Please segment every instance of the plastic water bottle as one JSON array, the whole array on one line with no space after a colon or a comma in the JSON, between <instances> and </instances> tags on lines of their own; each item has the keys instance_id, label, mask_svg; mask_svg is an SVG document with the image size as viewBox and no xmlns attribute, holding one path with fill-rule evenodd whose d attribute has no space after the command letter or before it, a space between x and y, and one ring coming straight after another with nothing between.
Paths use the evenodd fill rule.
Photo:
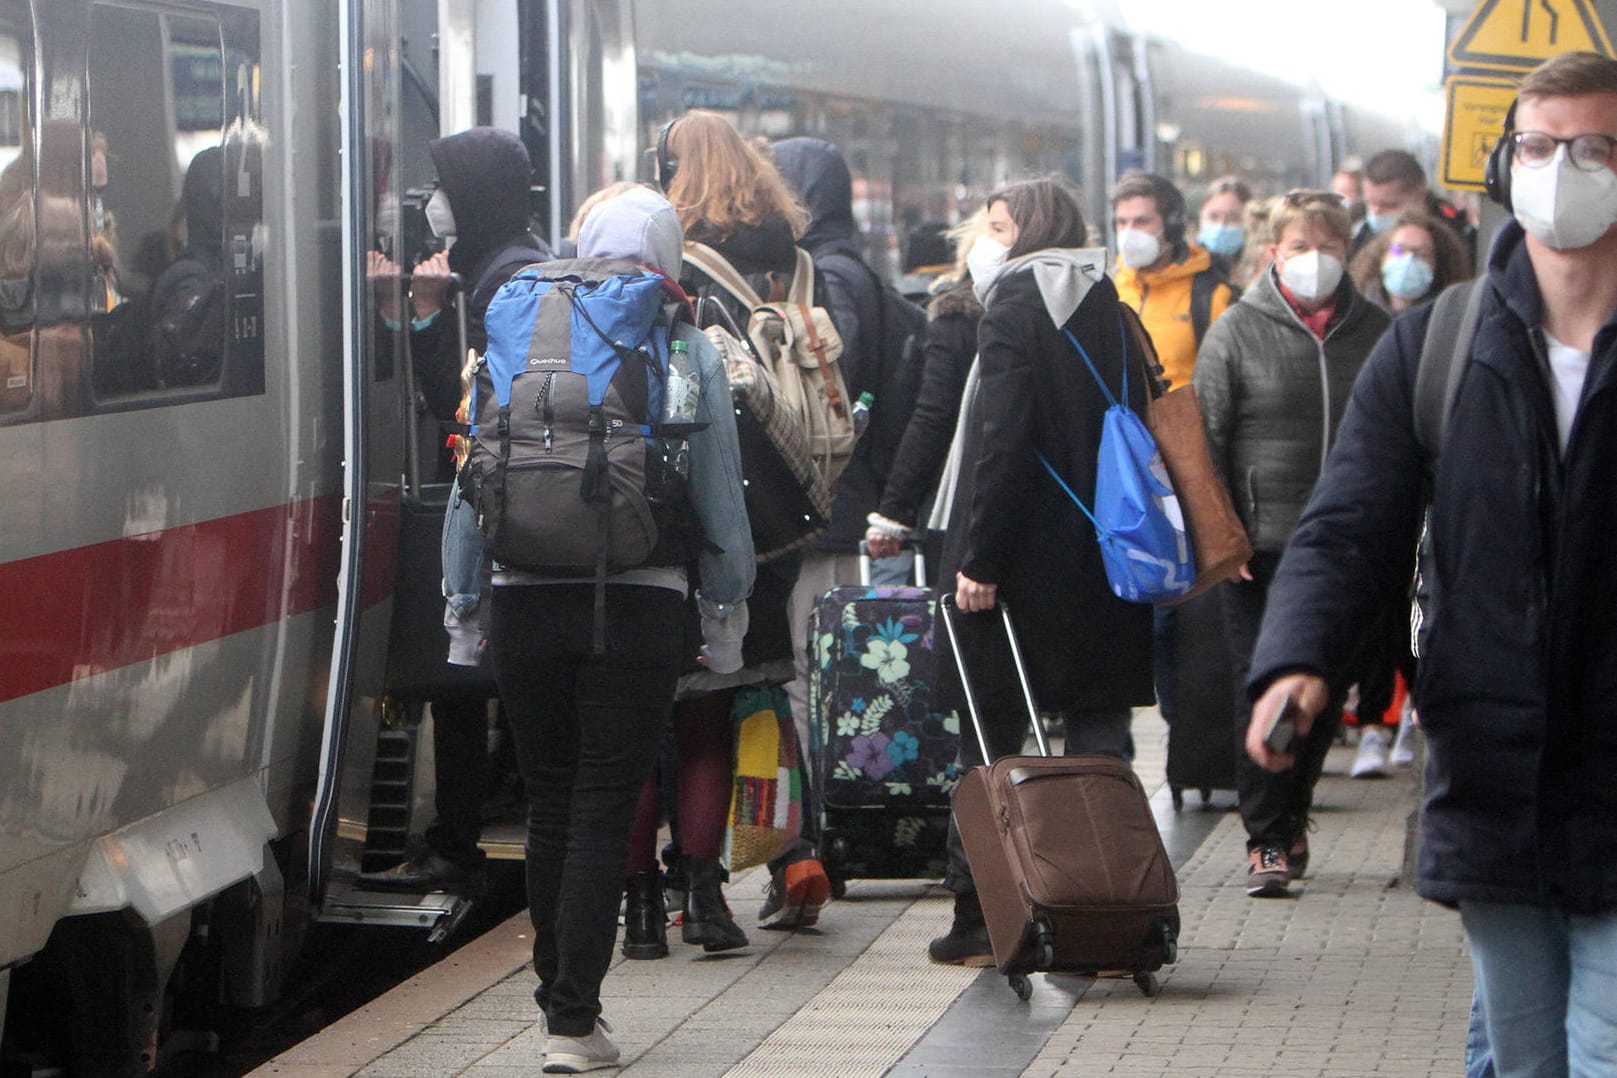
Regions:
<instances>
[{"instance_id":1,"label":"plastic water bottle","mask_svg":"<svg viewBox=\"0 0 1617 1078\"><path fill-rule=\"evenodd\" d=\"M863 435L869 426L871 411L875 398L872 392L867 391L860 394L851 411L851 416L856 437Z\"/></svg>"},{"instance_id":2,"label":"plastic water bottle","mask_svg":"<svg viewBox=\"0 0 1617 1078\"><path fill-rule=\"evenodd\" d=\"M662 420L664 424L687 425L695 423L700 395L700 380L686 341L676 339L670 342L669 368L663 396Z\"/></svg>"}]
</instances>

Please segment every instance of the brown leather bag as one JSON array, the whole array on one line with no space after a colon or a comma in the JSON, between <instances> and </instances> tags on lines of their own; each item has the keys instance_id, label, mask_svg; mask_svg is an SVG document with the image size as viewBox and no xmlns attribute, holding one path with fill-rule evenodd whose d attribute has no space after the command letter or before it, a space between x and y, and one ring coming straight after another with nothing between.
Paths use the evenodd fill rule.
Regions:
<instances>
[{"instance_id":1,"label":"brown leather bag","mask_svg":"<svg viewBox=\"0 0 1617 1078\"><path fill-rule=\"evenodd\" d=\"M1156 442L1184 514L1194 556L1197 576L1191 591L1166 606L1188 601L1228 578L1252 557L1253 547L1224 484L1213 464L1193 386L1187 385L1160 393L1160 377L1147 377L1153 393L1145 417L1146 425ZM1151 338L1134 311L1124 305L1125 317L1149 376L1161 370Z\"/></svg>"}]
</instances>

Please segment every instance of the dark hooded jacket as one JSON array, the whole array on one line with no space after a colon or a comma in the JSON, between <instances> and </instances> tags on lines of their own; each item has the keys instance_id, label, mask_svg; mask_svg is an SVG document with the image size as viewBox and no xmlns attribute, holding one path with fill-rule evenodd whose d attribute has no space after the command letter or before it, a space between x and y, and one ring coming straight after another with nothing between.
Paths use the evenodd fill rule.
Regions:
<instances>
[{"instance_id":1,"label":"dark hooded jacket","mask_svg":"<svg viewBox=\"0 0 1617 1078\"><path fill-rule=\"evenodd\" d=\"M952 583L957 570L980 582L998 584L998 595L1015 613L1015 626L1036 700L1042 709L1084 711L1146 706L1152 701L1152 607L1120 600L1109 588L1094 527L1039 463L1041 452L1087 504L1092 504L1107 397L1075 352L1063 329L1080 339L1112 393L1121 388L1126 347L1116 288L1103 274L1103 251L1051 250L1041 254L1086 264L1094 283L1062 325L1056 325L1032 268L1006 272L993 284L979 328L979 384L966 432L939 578ZM990 708L1019 709L1021 697L995 615L975 614L964 617L959 628L976 695ZM954 662L940 663L939 698L951 706L963 703ZM1144 378L1128 381L1129 402L1136 411L1145 411Z\"/></svg>"},{"instance_id":2,"label":"dark hooded jacket","mask_svg":"<svg viewBox=\"0 0 1617 1078\"><path fill-rule=\"evenodd\" d=\"M893 521L918 529L924 523L918 516L935 491L951 443L968 374L977 353L977 329L983 310L968 276L934 298L929 306L922 378L916 402L882 492L878 512Z\"/></svg>"},{"instance_id":3,"label":"dark hooded jacket","mask_svg":"<svg viewBox=\"0 0 1617 1078\"><path fill-rule=\"evenodd\" d=\"M851 399L867 391L878 397L873 411L883 408L880 389L883 358L880 354L880 281L861 256L858 229L853 216L851 172L837 147L820 139L801 137L776 142L771 149L777 168L810 212L810 225L798 244L810 253L826 286L824 301L843 342L841 367ZM843 553L855 553L865 531L867 514L875 509L884 479L874 464L876 427L873 423L838 480L829 531L815 542L815 549ZM884 458L890 460L903 429L899 426Z\"/></svg>"},{"instance_id":4,"label":"dark hooded jacket","mask_svg":"<svg viewBox=\"0 0 1617 1078\"><path fill-rule=\"evenodd\" d=\"M483 318L490 300L501 284L523 266L550 258L550 250L529 231L529 194L531 167L526 149L515 133L488 127L479 127L432 141L428 149L455 218L456 239L449 251L449 269L460 275L470 295L466 310L468 346L481 353L486 346ZM459 354L456 323L451 310L444 310L425 327L413 331L411 343L416 375L432 415L441 421L451 421L462 397L460 374L466 357Z\"/></svg>"},{"instance_id":5,"label":"dark hooded jacket","mask_svg":"<svg viewBox=\"0 0 1617 1078\"><path fill-rule=\"evenodd\" d=\"M179 258L166 268L153 284L150 302L151 319L150 346L158 384L167 387L203 384L216 378L222 360L229 306L226 277L222 263L224 162L222 150L211 146L194 157L183 180L181 200L187 226L186 245Z\"/></svg>"},{"instance_id":6,"label":"dark hooded jacket","mask_svg":"<svg viewBox=\"0 0 1617 1078\"><path fill-rule=\"evenodd\" d=\"M1599 331L1567 450L1560 451L1543 328L1543 301L1519 224L1507 221L1489 257L1480 319L1431 482L1430 608L1415 694L1429 748L1417 882L1421 895L1447 904L1470 900L1554 908L1575 915L1608 915L1617 909L1617 571L1611 552L1617 507L1617 318ZM1256 694L1283 672L1305 669L1341 684L1344 664L1382 596L1403 591L1426 499L1428 458L1414 435L1414 384L1432 311L1429 305L1402 315L1372 353L1352 393L1333 452L1272 585L1248 688Z\"/></svg>"}]
</instances>

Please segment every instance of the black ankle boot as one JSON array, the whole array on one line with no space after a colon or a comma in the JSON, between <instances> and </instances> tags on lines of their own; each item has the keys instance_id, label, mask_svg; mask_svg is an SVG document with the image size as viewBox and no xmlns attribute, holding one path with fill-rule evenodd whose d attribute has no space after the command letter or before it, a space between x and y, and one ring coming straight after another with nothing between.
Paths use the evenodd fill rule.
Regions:
<instances>
[{"instance_id":1,"label":"black ankle boot","mask_svg":"<svg viewBox=\"0 0 1617 1078\"><path fill-rule=\"evenodd\" d=\"M931 941L928 948L929 957L936 963L978 967L994 965L992 949L979 899L975 892L955 893L953 922L948 933Z\"/></svg>"},{"instance_id":2,"label":"black ankle boot","mask_svg":"<svg viewBox=\"0 0 1617 1078\"><path fill-rule=\"evenodd\" d=\"M683 861L689 880L682 930L683 942L703 945L704 951L713 952L748 946L749 939L734 921L725 903L720 884L721 869L717 860L687 857Z\"/></svg>"},{"instance_id":3,"label":"black ankle boot","mask_svg":"<svg viewBox=\"0 0 1617 1078\"><path fill-rule=\"evenodd\" d=\"M666 928L666 918L660 874L656 871L635 873L629 880L626 889L625 924L622 952L627 959L658 959L669 955Z\"/></svg>"}]
</instances>

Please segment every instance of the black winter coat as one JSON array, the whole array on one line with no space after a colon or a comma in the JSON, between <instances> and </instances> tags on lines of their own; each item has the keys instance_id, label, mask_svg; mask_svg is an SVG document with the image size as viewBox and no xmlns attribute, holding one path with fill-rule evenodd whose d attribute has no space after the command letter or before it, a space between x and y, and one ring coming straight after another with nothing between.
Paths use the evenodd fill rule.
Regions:
<instances>
[{"instance_id":1,"label":"black winter coat","mask_svg":"<svg viewBox=\"0 0 1617 1078\"><path fill-rule=\"evenodd\" d=\"M969 277L938 296L929 304L922 379L914 411L906 427L877 510L891 520L919 529L925 522L917 518L934 493L952 440L964 387L977 350L977 330L982 311Z\"/></svg>"},{"instance_id":2,"label":"black winter coat","mask_svg":"<svg viewBox=\"0 0 1617 1078\"><path fill-rule=\"evenodd\" d=\"M1422 896L1446 903L1473 900L1551 907L1573 914L1608 914L1617 908L1617 578L1612 551L1617 522L1617 318L1598 333L1570 445L1560 453L1542 329L1542 301L1519 225L1509 222L1494 247L1484 285L1488 292L1468 365L1449 421L1433 481L1430 634L1417 676L1416 697L1429 746L1417 887ZM1375 599L1403 589L1423 507L1425 458L1413 434L1413 389L1431 308L1402 315L1371 357L1352 395L1331 460L1280 567L1252 665L1253 693L1287 670L1308 670L1336 680L1353 643L1362 633Z\"/></svg>"},{"instance_id":3,"label":"black winter coat","mask_svg":"<svg viewBox=\"0 0 1617 1078\"><path fill-rule=\"evenodd\" d=\"M945 545L940 580L951 590L957 569L978 582L994 583L1013 614L1037 701L1042 709L1094 710L1148 705L1153 701L1152 607L1117 599L1108 585L1094 528L1038 461L1042 452L1085 503L1091 505L1106 397L1060 328L1053 323L1031 270L1021 270L997 281L979 328L979 386ZM1116 395L1122 382L1123 330L1116 288L1101 276L1066 322ZM992 668L981 679L973 662L974 685L985 680L982 696L1016 701L1020 693ZM1143 412L1147 395L1138 357L1130 354L1129 402ZM950 676L944 676L944 696L955 694ZM990 613L965 619L992 625Z\"/></svg>"}]
</instances>

